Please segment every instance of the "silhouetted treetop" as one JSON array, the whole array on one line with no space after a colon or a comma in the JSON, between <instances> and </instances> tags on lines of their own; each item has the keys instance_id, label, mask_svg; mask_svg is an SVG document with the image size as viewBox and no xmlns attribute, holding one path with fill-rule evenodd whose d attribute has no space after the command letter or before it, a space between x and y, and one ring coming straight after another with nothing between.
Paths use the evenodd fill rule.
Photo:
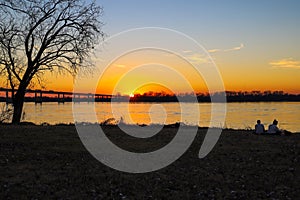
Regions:
<instances>
[{"instance_id":1,"label":"silhouetted treetop","mask_svg":"<svg viewBox=\"0 0 300 200\"><path fill-rule=\"evenodd\" d=\"M104 35L101 29L103 23L99 20L102 13L102 8L94 3L88 3L82 0L0 0L0 72L2 76L5 75L9 81L11 89L18 91L14 98L14 113L13 122L19 122L24 99L25 90L34 79L40 81L44 71L63 72L68 72L75 75L79 68L88 67L92 66L92 62L88 59L91 52L94 47Z\"/></svg>"}]
</instances>

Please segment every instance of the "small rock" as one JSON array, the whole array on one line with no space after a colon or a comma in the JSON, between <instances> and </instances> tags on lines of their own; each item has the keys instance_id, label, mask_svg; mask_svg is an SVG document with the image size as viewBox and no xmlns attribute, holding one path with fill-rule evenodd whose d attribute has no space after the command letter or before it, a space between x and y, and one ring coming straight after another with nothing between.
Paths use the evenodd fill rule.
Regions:
<instances>
[{"instance_id":1,"label":"small rock","mask_svg":"<svg viewBox=\"0 0 300 200\"><path fill-rule=\"evenodd\" d=\"M288 169L290 172L294 172L296 170L294 168L290 168Z\"/></svg>"}]
</instances>

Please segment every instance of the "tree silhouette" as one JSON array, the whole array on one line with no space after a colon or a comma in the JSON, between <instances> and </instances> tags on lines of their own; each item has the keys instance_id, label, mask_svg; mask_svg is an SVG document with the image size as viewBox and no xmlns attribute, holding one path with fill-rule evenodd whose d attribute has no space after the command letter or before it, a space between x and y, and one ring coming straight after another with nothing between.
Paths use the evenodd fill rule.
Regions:
<instances>
[{"instance_id":1,"label":"tree silhouette","mask_svg":"<svg viewBox=\"0 0 300 200\"><path fill-rule=\"evenodd\" d=\"M12 123L19 123L20 121L26 90L33 80L40 80L45 71L62 72L68 72L74 75L81 68L87 68L93 65L87 58L94 47L104 35L101 29L103 25L99 19L102 14L102 8L93 3L87 3L81 0L0 0L0 72L1 76L6 76L13 91L16 91L13 100L14 111Z\"/></svg>"}]
</instances>

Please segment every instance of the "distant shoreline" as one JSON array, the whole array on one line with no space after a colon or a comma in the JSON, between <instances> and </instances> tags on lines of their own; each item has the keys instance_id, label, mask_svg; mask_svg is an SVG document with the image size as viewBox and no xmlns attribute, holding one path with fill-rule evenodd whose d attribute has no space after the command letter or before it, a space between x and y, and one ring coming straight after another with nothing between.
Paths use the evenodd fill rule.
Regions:
<instances>
[{"instance_id":1,"label":"distant shoreline","mask_svg":"<svg viewBox=\"0 0 300 200\"><path fill-rule=\"evenodd\" d=\"M72 96L41 96L37 97L29 96L25 97L25 102L34 102L38 103L49 102L56 102L61 103L74 101L75 102L141 102L145 103L150 102L179 102L178 97L180 98L180 102L188 102L195 103L197 102L210 103L212 98L216 102L224 102L224 98L228 102L300 102L300 94L293 94L285 93L282 91L268 91L262 92L258 91L246 92L242 92L226 91L224 92L218 92L211 94L206 93L188 94L190 93L174 95L174 94L159 93L155 92L150 92L142 94L136 94L132 97L120 95L108 95L104 98L96 98L91 94L83 98L81 97L72 98ZM12 101L11 97L6 98L5 96L0 97L0 102L6 102L11 103Z\"/></svg>"},{"instance_id":2,"label":"distant shoreline","mask_svg":"<svg viewBox=\"0 0 300 200\"><path fill-rule=\"evenodd\" d=\"M162 99L152 98L154 99L150 99L144 100L146 99L140 100L130 100L114 99L112 102L111 99L96 100L78 100L74 101L75 102L108 102L119 103L117 102L123 103L121 102L140 103L176 103L179 101L176 99L168 100ZM270 100L264 99L257 100L253 99L243 100L227 98L226 102L216 101L214 103L246 103L251 102L255 103L264 102L300 102L300 96L299 98L283 99L268 99ZM72 98L67 98L63 101L59 101L55 98L43 98L42 102L37 102L39 103L51 103L55 102L60 103L64 103L73 102L73 100ZM212 103L210 100L203 99L197 101L183 100L180 102L189 103ZM29 102L36 103L35 99L33 98L25 98L25 102ZM7 103L6 102L5 98L0 97L0 102L5 103ZM10 100L9 103L13 103Z\"/></svg>"},{"instance_id":3,"label":"distant shoreline","mask_svg":"<svg viewBox=\"0 0 300 200\"><path fill-rule=\"evenodd\" d=\"M46 122L40 124L36 124L32 122L28 122L27 121L23 122L18 123L20 124L14 125L10 123L0 123L0 127L3 126L26 126L43 127L47 126L52 127L58 127L62 126L71 127L75 127L75 124L73 123L66 123L50 124ZM162 128L173 128L177 129L181 125L185 127L194 127L196 126L189 125L185 125L187 124L177 122L177 123L161 125L156 124L152 125L140 124L124 124L127 126L142 126L140 127L149 126L162 126ZM210 127L203 127L197 126L198 129L201 130L210 129L208 128L222 129L222 131L240 131L244 132L253 133L254 131L254 129L250 129L230 128ZM77 124L91 125L95 125L95 124L105 128L109 127L112 128L118 128L118 124L113 124L105 123L110 120L106 120L106 121L99 123L81 122ZM290 132L294 135L295 134L300 134L300 132Z\"/></svg>"}]
</instances>

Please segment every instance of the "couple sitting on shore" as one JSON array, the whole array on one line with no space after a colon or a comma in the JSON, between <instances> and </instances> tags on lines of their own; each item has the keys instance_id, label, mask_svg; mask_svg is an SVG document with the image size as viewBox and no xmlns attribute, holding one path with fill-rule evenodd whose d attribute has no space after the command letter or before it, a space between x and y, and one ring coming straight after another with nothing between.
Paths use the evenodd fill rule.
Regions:
<instances>
[{"instance_id":1,"label":"couple sitting on shore","mask_svg":"<svg viewBox=\"0 0 300 200\"><path fill-rule=\"evenodd\" d=\"M273 123L268 126L268 130L266 131L265 132L265 128L263 124L262 125L260 120L257 120L257 124L255 126L255 134L259 134L276 135L285 135L289 133L290 133L290 132L283 130L281 130L277 127L278 123L278 122L275 118L273 122Z\"/></svg>"}]
</instances>

